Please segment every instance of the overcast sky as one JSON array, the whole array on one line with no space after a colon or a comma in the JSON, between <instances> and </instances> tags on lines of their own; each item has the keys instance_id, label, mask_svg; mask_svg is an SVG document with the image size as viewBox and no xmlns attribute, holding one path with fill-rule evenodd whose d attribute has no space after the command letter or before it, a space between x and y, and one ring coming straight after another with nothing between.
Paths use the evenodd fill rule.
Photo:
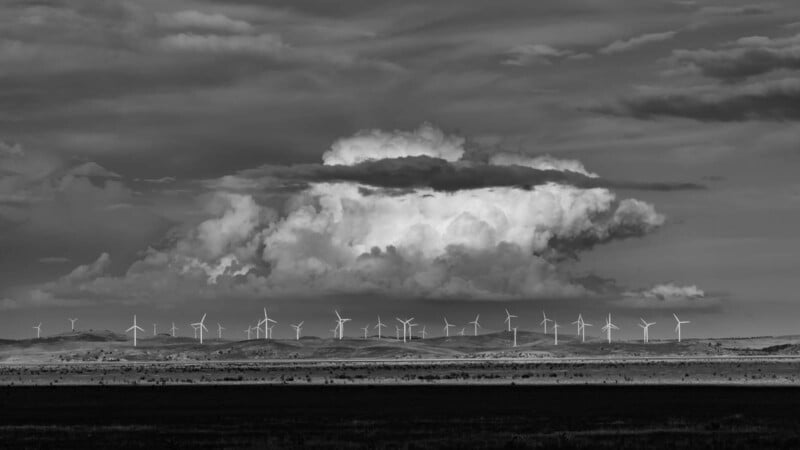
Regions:
<instances>
[{"instance_id":1,"label":"overcast sky","mask_svg":"<svg viewBox=\"0 0 800 450\"><path fill-rule=\"evenodd\" d=\"M627 336L636 336L639 315L659 321L651 337L671 336L674 311L692 321L684 336L787 334L799 331L800 306L796 286L800 268L800 77L800 4L793 2L578 0L412 2L408 1L17 0L0 2L0 336L25 337L40 320L45 334L65 331L72 316L85 328L122 330L135 312L144 323L187 325L205 312L238 334L267 305L281 322L276 336L291 335L288 324L305 320L309 333L326 333L335 307L354 319L351 334L381 313L387 322L397 315L412 315L438 332L442 313L460 324L480 313L487 331L501 328L504 307L519 314L521 328L534 328L544 308L564 324L581 312L598 327L610 311Z\"/></svg>"}]
</instances>

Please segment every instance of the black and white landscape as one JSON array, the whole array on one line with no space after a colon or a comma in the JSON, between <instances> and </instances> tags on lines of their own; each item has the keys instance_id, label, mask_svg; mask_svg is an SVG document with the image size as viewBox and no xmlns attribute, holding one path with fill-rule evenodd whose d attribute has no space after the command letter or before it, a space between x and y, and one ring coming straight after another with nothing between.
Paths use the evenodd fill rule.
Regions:
<instances>
[{"instance_id":1,"label":"black and white landscape","mask_svg":"<svg viewBox=\"0 0 800 450\"><path fill-rule=\"evenodd\" d=\"M9 447L404 448L771 448L799 446L800 305L796 285L800 263L800 3L696 0L373 1L245 0L9 0L0 3L0 400L0 442Z\"/></svg>"}]
</instances>

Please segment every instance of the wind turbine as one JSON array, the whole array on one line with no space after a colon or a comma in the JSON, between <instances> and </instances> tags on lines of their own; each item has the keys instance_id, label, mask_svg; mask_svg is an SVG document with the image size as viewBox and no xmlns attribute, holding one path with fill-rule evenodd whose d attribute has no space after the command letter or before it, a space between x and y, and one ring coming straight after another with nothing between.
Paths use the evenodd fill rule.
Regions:
<instances>
[{"instance_id":1,"label":"wind turbine","mask_svg":"<svg viewBox=\"0 0 800 450\"><path fill-rule=\"evenodd\" d=\"M406 326L408 326L414 319L413 317L404 321L398 318L395 319L400 322L403 326L403 341L405 344L406 340Z\"/></svg>"},{"instance_id":2,"label":"wind turbine","mask_svg":"<svg viewBox=\"0 0 800 450\"><path fill-rule=\"evenodd\" d=\"M198 326L195 325L197 324L189 324L191 325L193 329L194 339L197 339L197 336Z\"/></svg>"},{"instance_id":3,"label":"wind turbine","mask_svg":"<svg viewBox=\"0 0 800 450\"><path fill-rule=\"evenodd\" d=\"M71 318L67 319L71 322L71 332L74 332L75 330L75 322L79 319L75 318Z\"/></svg>"},{"instance_id":4,"label":"wind turbine","mask_svg":"<svg viewBox=\"0 0 800 450\"><path fill-rule=\"evenodd\" d=\"M396 325L396 340L399 341L400 339L400 330L399 326Z\"/></svg>"},{"instance_id":5,"label":"wind turbine","mask_svg":"<svg viewBox=\"0 0 800 450\"><path fill-rule=\"evenodd\" d=\"M270 339L269 326L269 322L271 322L277 325L277 321L274 320L269 318L268 315L266 308L263 308L264 313L264 317L263 321L259 321L257 325L260 326L263 322L264 326L265 339Z\"/></svg>"},{"instance_id":6,"label":"wind turbine","mask_svg":"<svg viewBox=\"0 0 800 450\"><path fill-rule=\"evenodd\" d=\"M337 336L338 332L338 323L337 325L334 329L330 330L332 332L334 340Z\"/></svg>"},{"instance_id":7,"label":"wind turbine","mask_svg":"<svg viewBox=\"0 0 800 450\"><path fill-rule=\"evenodd\" d=\"M157 334L157 324L155 323L153 323L153 335L156 336Z\"/></svg>"},{"instance_id":8,"label":"wind turbine","mask_svg":"<svg viewBox=\"0 0 800 450\"><path fill-rule=\"evenodd\" d=\"M553 321L550 319L548 319L544 311L543 312L543 319L540 323L543 327L545 336L547 333L547 323Z\"/></svg>"},{"instance_id":9,"label":"wind turbine","mask_svg":"<svg viewBox=\"0 0 800 450\"><path fill-rule=\"evenodd\" d=\"M678 338L678 342L681 342L681 325L684 324L688 324L692 322L688 321L681 321L676 314L672 313L677 323L675 330L677 332Z\"/></svg>"},{"instance_id":10,"label":"wind turbine","mask_svg":"<svg viewBox=\"0 0 800 450\"><path fill-rule=\"evenodd\" d=\"M175 322L172 322L171 333L172 337L175 337L177 328L174 323Z\"/></svg>"},{"instance_id":11,"label":"wind turbine","mask_svg":"<svg viewBox=\"0 0 800 450\"><path fill-rule=\"evenodd\" d=\"M262 330L260 326L261 322L260 320L255 327L256 333L256 339L260 339L260 334Z\"/></svg>"},{"instance_id":12,"label":"wind turbine","mask_svg":"<svg viewBox=\"0 0 800 450\"><path fill-rule=\"evenodd\" d=\"M475 317L477 318L473 321L467 323L472 324L474 325L474 336L477 336L477 331L480 326L479 321L479 314Z\"/></svg>"},{"instance_id":13,"label":"wind turbine","mask_svg":"<svg viewBox=\"0 0 800 450\"><path fill-rule=\"evenodd\" d=\"M517 347L517 327L514 327L513 330L513 347Z\"/></svg>"},{"instance_id":14,"label":"wind turbine","mask_svg":"<svg viewBox=\"0 0 800 450\"><path fill-rule=\"evenodd\" d=\"M409 341L413 340L413 336L412 329L413 326L418 326L418 324L413 323L409 323L408 326L408 337Z\"/></svg>"},{"instance_id":15,"label":"wind turbine","mask_svg":"<svg viewBox=\"0 0 800 450\"><path fill-rule=\"evenodd\" d=\"M335 310L335 311L337 318L338 325L339 331L339 339L340 341L343 337L343 327L344 323L351 320L350 318L342 318L340 314L339 314L337 310Z\"/></svg>"},{"instance_id":16,"label":"wind turbine","mask_svg":"<svg viewBox=\"0 0 800 450\"><path fill-rule=\"evenodd\" d=\"M426 327L427 326L423 325L423 328L420 333L421 337L423 340L425 339L427 335L426 331Z\"/></svg>"},{"instance_id":17,"label":"wind turbine","mask_svg":"<svg viewBox=\"0 0 800 450\"><path fill-rule=\"evenodd\" d=\"M203 342L203 331L208 331L208 330L204 324L204 321L206 317L205 313L202 317L200 322L192 324L192 326L196 326L199 331L199 335L200 343L201 345Z\"/></svg>"},{"instance_id":18,"label":"wind turbine","mask_svg":"<svg viewBox=\"0 0 800 450\"><path fill-rule=\"evenodd\" d=\"M374 328L376 328L378 331L378 338L380 341L381 337L381 329L382 327L386 327L386 325L381 322L380 317L379 315L378 317L378 321Z\"/></svg>"},{"instance_id":19,"label":"wind turbine","mask_svg":"<svg viewBox=\"0 0 800 450\"><path fill-rule=\"evenodd\" d=\"M444 324L445 322L444 329L446 337L449 337L449 328L451 327L455 327L455 325L448 323L448 322L445 316L444 319Z\"/></svg>"},{"instance_id":20,"label":"wind turbine","mask_svg":"<svg viewBox=\"0 0 800 450\"><path fill-rule=\"evenodd\" d=\"M584 343L585 341L585 331L586 327L590 327L593 326L592 324L584 322L582 322L581 337L581 342Z\"/></svg>"},{"instance_id":21,"label":"wind turbine","mask_svg":"<svg viewBox=\"0 0 800 450\"><path fill-rule=\"evenodd\" d=\"M648 343L649 341L649 327L657 323L654 323L656 322L650 323L646 322L643 318L640 318L640 319L642 323L638 324L643 330L643 343Z\"/></svg>"},{"instance_id":22,"label":"wind turbine","mask_svg":"<svg viewBox=\"0 0 800 450\"><path fill-rule=\"evenodd\" d=\"M577 320L571 323L573 324L577 324L577 335L582 337L581 338L581 343L585 342L585 328L588 326L593 326L592 324L586 323L582 317L582 314L579 314L578 320Z\"/></svg>"},{"instance_id":23,"label":"wind turbine","mask_svg":"<svg viewBox=\"0 0 800 450\"><path fill-rule=\"evenodd\" d=\"M465 327L462 327L462 328L459 333L460 336L465 336Z\"/></svg>"},{"instance_id":24,"label":"wind turbine","mask_svg":"<svg viewBox=\"0 0 800 450\"><path fill-rule=\"evenodd\" d=\"M276 326L274 325L272 326L267 328L266 332L269 339L272 339L273 333L273 328Z\"/></svg>"},{"instance_id":25,"label":"wind turbine","mask_svg":"<svg viewBox=\"0 0 800 450\"><path fill-rule=\"evenodd\" d=\"M558 328L560 328L560 324L559 326L556 321L553 321L554 341L554 345L558 346Z\"/></svg>"},{"instance_id":26,"label":"wind turbine","mask_svg":"<svg viewBox=\"0 0 800 450\"><path fill-rule=\"evenodd\" d=\"M368 335L369 325L366 326L361 329L364 330L364 339L366 340Z\"/></svg>"},{"instance_id":27,"label":"wind turbine","mask_svg":"<svg viewBox=\"0 0 800 450\"><path fill-rule=\"evenodd\" d=\"M37 334L36 338L39 339L40 339L41 325L41 321L38 325L31 327L37 330Z\"/></svg>"},{"instance_id":28,"label":"wind turbine","mask_svg":"<svg viewBox=\"0 0 800 450\"><path fill-rule=\"evenodd\" d=\"M507 323L507 327L509 332L513 331L511 330L512 326L511 321L512 318L517 318L517 316L515 315L510 314L508 310L506 308L505 311L507 316L505 320L504 319L504 323Z\"/></svg>"},{"instance_id":29,"label":"wind turbine","mask_svg":"<svg viewBox=\"0 0 800 450\"><path fill-rule=\"evenodd\" d=\"M304 323L304 321L302 321L298 324L291 324L290 326L296 330L296 340L299 340L302 327Z\"/></svg>"},{"instance_id":30,"label":"wind turbine","mask_svg":"<svg viewBox=\"0 0 800 450\"><path fill-rule=\"evenodd\" d=\"M580 336L583 328L583 322L582 314L579 313L578 319L570 324L577 325L577 331L576 336Z\"/></svg>"},{"instance_id":31,"label":"wind turbine","mask_svg":"<svg viewBox=\"0 0 800 450\"><path fill-rule=\"evenodd\" d=\"M137 325L136 316L135 314L133 320L133 324L128 330L127 328L126 333L132 331L133 331L134 343L134 347L138 346L137 345L137 332L139 331L144 332L144 329L143 329Z\"/></svg>"},{"instance_id":32,"label":"wind turbine","mask_svg":"<svg viewBox=\"0 0 800 450\"><path fill-rule=\"evenodd\" d=\"M220 325L222 324L218 323L218 339L222 340L222 332L225 328Z\"/></svg>"},{"instance_id":33,"label":"wind turbine","mask_svg":"<svg viewBox=\"0 0 800 450\"><path fill-rule=\"evenodd\" d=\"M601 329L601 330L606 332L607 334L608 343L610 344L611 342L611 334L612 330L619 330L619 328L611 322L611 314L609 313L606 323Z\"/></svg>"},{"instance_id":34,"label":"wind turbine","mask_svg":"<svg viewBox=\"0 0 800 450\"><path fill-rule=\"evenodd\" d=\"M244 334L245 332L247 336L247 340L250 340L251 338L251 331L252 327L251 326L247 326L249 327L245 330L243 330Z\"/></svg>"}]
</instances>

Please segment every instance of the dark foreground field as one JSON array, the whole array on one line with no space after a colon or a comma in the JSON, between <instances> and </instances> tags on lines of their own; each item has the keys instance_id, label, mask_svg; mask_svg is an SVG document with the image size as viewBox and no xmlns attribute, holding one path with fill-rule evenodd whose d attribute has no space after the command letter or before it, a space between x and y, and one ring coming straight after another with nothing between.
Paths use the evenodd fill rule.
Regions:
<instances>
[{"instance_id":1,"label":"dark foreground field","mask_svg":"<svg viewBox=\"0 0 800 450\"><path fill-rule=\"evenodd\" d=\"M309 448L691 448L800 448L800 389L781 387L719 387L685 386L678 387L514 386L250 386L88 387L26 387L0 388L0 438L3 448Z\"/></svg>"}]
</instances>

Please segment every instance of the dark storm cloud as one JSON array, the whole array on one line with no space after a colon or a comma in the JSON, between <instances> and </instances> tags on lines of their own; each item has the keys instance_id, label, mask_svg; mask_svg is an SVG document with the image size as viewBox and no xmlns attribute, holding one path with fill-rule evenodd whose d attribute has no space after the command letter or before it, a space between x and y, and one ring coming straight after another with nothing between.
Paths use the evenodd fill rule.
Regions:
<instances>
[{"instance_id":1,"label":"dark storm cloud","mask_svg":"<svg viewBox=\"0 0 800 450\"><path fill-rule=\"evenodd\" d=\"M761 36L755 36L742 38L720 49L678 50L673 51L672 60L675 64L697 70L705 76L725 80L738 80L764 74L781 69L800 70L800 34L791 37L774 39Z\"/></svg>"},{"instance_id":2,"label":"dark storm cloud","mask_svg":"<svg viewBox=\"0 0 800 450\"><path fill-rule=\"evenodd\" d=\"M319 164L306 164L287 166L275 166L271 165L244 171L238 174L244 181L241 187L249 187L251 181L259 182L265 180L271 184L275 180L280 180L284 187L291 186L301 190L307 183L344 181L358 183L380 188L400 189L409 188L429 188L439 191L451 192L460 190L507 186L527 187L551 183L567 184L583 188L606 188L663 191L706 189L703 185L692 183L615 181L585 176L576 172L537 169L518 165L493 165L485 163L461 161L451 162L441 159L422 156L368 161L349 166L343 165L330 166ZM228 183L234 182L229 178Z\"/></svg>"},{"instance_id":3,"label":"dark storm cloud","mask_svg":"<svg viewBox=\"0 0 800 450\"><path fill-rule=\"evenodd\" d=\"M622 98L614 104L595 108L596 111L644 119L654 119L658 117L672 117L685 118L708 122L732 122L752 120L775 121L792 121L800 119L800 80L794 79L758 82L740 86L705 86L701 87L652 89L641 91Z\"/></svg>"}]
</instances>

